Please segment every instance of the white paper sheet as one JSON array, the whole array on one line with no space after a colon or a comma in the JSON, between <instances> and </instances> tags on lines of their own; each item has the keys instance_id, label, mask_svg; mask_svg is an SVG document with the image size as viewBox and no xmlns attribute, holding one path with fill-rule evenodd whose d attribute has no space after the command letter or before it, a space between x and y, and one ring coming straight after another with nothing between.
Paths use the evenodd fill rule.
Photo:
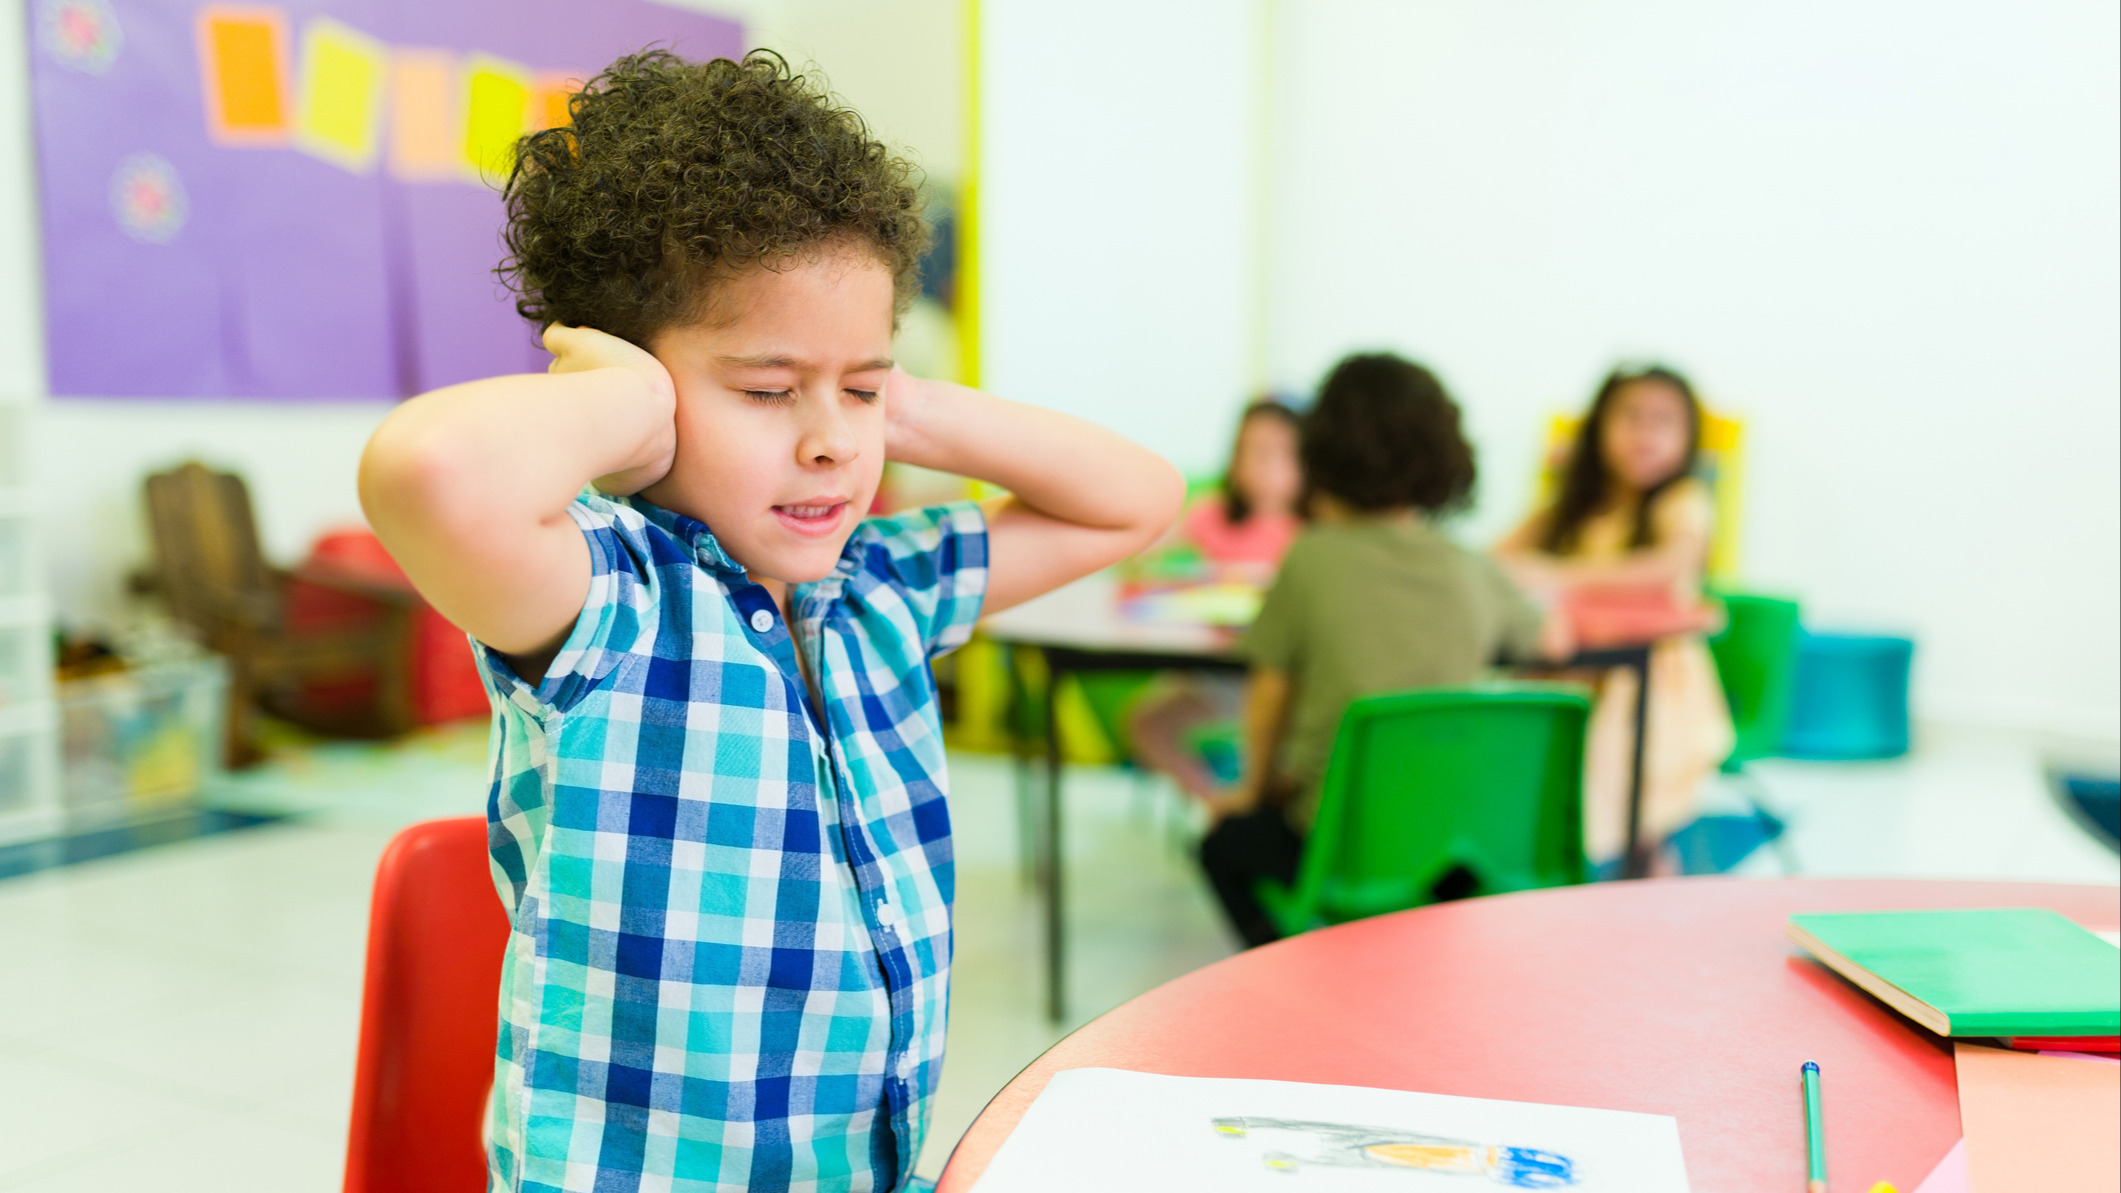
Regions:
<instances>
[{"instance_id":1,"label":"white paper sheet","mask_svg":"<svg viewBox=\"0 0 2121 1193\"><path fill-rule=\"evenodd\" d=\"M977 1187L977 1193L1177 1193L1188 1190L1413 1193L1475 1193L1480 1190L1558 1188L1593 1193L1685 1193L1688 1189L1675 1119L1666 1116L1354 1087L1256 1080L1189 1078L1090 1067L1056 1074L997 1153Z\"/></svg>"}]
</instances>

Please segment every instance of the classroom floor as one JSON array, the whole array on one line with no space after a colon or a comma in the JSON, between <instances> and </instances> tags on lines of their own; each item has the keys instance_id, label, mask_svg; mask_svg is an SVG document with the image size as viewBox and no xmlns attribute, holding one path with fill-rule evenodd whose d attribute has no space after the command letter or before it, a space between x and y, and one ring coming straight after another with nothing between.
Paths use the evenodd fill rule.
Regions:
<instances>
[{"instance_id":1,"label":"classroom floor","mask_svg":"<svg viewBox=\"0 0 2121 1193\"><path fill-rule=\"evenodd\" d=\"M370 879L377 855L396 828L418 819L480 811L484 731L476 726L426 735L394 747L334 745L289 750L267 766L219 784L216 803L290 816L275 823L0 880L0 1189L51 1193L132 1188L288 1193L339 1187ZM1736 874L1888 875L2105 882L2121 881L2121 863L2054 802L2033 745L2007 733L1932 734L1909 759L1863 764L1766 763L1756 773L1790 826L1782 849L1759 849ZM1084 769L1069 776L1074 1024L1163 981L1229 954L1232 948L1184 852L1184 828L1168 790L1116 770ZM948 1060L921 1172L938 1173L953 1142L994 1091L1063 1033L1041 1016L1035 904L1019 870L1013 777L1005 760L969 755L953 759L960 871L957 960Z\"/></svg>"}]
</instances>

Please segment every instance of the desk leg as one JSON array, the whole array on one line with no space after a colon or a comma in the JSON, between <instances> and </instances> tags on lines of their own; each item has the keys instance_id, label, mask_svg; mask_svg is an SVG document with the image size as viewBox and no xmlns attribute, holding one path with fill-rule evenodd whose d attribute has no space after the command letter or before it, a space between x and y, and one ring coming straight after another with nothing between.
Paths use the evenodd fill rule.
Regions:
<instances>
[{"instance_id":1,"label":"desk leg","mask_svg":"<svg viewBox=\"0 0 2121 1193\"><path fill-rule=\"evenodd\" d=\"M1046 959L1046 1008L1049 1021L1059 1024L1065 1017L1065 970L1062 793L1062 761L1057 712L1061 672L1054 667L1051 652L1047 652L1047 690L1044 710L1046 761L1044 821L1040 844L1039 873L1044 904Z\"/></svg>"},{"instance_id":2,"label":"desk leg","mask_svg":"<svg viewBox=\"0 0 2121 1193\"><path fill-rule=\"evenodd\" d=\"M1625 878L1642 878L1648 875L1650 859L1644 850L1640 839L1648 710L1649 663L1650 651L1646 647L1635 665L1637 685L1633 715L1633 736L1626 841L1622 872Z\"/></svg>"},{"instance_id":3,"label":"desk leg","mask_svg":"<svg viewBox=\"0 0 2121 1193\"><path fill-rule=\"evenodd\" d=\"M1020 885L1026 888L1034 888L1038 881L1037 812L1033 790L1034 774L1031 745L1023 731L1024 717L1030 696L1023 671L1017 660L1018 647L1004 643L1001 652L1008 693L1006 730L1012 763L1013 788Z\"/></svg>"}]
</instances>

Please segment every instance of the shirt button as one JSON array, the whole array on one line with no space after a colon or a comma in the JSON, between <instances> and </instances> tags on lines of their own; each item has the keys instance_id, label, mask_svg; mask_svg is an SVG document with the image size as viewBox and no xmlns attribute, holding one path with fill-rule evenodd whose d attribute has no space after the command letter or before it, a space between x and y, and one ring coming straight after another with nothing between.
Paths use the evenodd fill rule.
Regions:
<instances>
[{"instance_id":1,"label":"shirt button","mask_svg":"<svg viewBox=\"0 0 2121 1193\"><path fill-rule=\"evenodd\" d=\"M774 620L772 614L762 609L753 612L749 619L749 625L754 631L762 634L767 632L772 628Z\"/></svg>"},{"instance_id":2,"label":"shirt button","mask_svg":"<svg viewBox=\"0 0 2121 1193\"><path fill-rule=\"evenodd\" d=\"M877 916L879 923L888 928L894 927L900 922L902 917L900 911L894 903L887 900L879 903L877 909Z\"/></svg>"}]
</instances>

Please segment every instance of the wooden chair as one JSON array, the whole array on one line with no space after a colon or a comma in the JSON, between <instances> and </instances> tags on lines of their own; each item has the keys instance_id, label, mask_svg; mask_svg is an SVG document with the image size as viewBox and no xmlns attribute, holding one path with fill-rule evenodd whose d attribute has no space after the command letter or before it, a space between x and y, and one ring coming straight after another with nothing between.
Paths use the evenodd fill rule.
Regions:
<instances>
[{"instance_id":1,"label":"wooden chair","mask_svg":"<svg viewBox=\"0 0 2121 1193\"><path fill-rule=\"evenodd\" d=\"M421 604L416 596L397 589L311 576L303 578L375 601L379 614L368 626L312 632L289 626L285 615L288 572L270 567L262 555L250 496L242 477L191 462L147 478L144 488L156 556L149 586L163 595L173 616L231 664L225 747L231 767L255 763L261 754L253 738L255 709L261 703L276 715L322 732L355 736L385 736L413 726L407 682L410 626ZM374 676L376 699L353 711L311 709L302 702L303 685Z\"/></svg>"}]
</instances>

